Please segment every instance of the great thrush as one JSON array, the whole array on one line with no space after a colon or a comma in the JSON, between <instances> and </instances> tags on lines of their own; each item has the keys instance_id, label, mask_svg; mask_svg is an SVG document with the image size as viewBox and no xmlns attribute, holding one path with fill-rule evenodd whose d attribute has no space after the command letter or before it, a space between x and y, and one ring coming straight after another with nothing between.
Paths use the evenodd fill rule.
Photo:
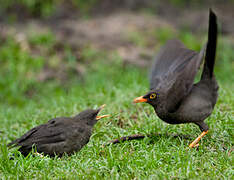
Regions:
<instances>
[{"instance_id":1,"label":"great thrush","mask_svg":"<svg viewBox=\"0 0 234 180\"><path fill-rule=\"evenodd\" d=\"M103 104L101 107L96 110L90 109L81 112L77 115L73 117L63 117L55 118L50 120L46 123L33 128L19 138L8 144L8 146L12 147L16 146L20 146L19 151L26 157L31 151L34 146L38 153L43 153L44 155L48 155L52 157L56 155L61 156L66 153L66 154L70 155L75 152L80 150L84 145L88 143L91 135L93 126L96 124L97 120L109 116L107 115L97 116L100 111L104 106Z\"/></svg>"},{"instance_id":2,"label":"great thrush","mask_svg":"<svg viewBox=\"0 0 234 180\"><path fill-rule=\"evenodd\" d=\"M187 48L178 40L169 40L166 44L160 51L156 58L151 72L150 81L150 90L146 95L139 97L134 100L135 103L141 102L145 102L152 105L158 117L167 123L171 124L194 123L199 126L200 130L202 131L201 135L190 144L189 147L193 147L198 145L198 143L203 136L208 133L208 126L204 121L212 112L217 100L218 94L218 86L213 72L214 68L215 60L217 37L217 19L215 14L210 9L209 17L208 42L199 53ZM194 84L194 78L204 58L205 57L204 65L201 77L199 82Z\"/></svg>"}]
</instances>

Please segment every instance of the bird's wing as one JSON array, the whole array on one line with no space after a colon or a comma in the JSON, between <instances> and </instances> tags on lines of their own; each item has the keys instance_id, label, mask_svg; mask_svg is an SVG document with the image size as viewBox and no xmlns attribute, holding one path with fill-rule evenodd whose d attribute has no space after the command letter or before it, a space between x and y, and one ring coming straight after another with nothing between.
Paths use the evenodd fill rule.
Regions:
<instances>
[{"instance_id":1,"label":"bird's wing","mask_svg":"<svg viewBox=\"0 0 234 180\"><path fill-rule=\"evenodd\" d=\"M168 105L168 109L173 109L181 100L185 96L186 96L191 89L193 85L194 79L202 61L205 49L204 47L199 53L192 50L186 48L180 41L176 40L169 40L166 44L160 51L158 55L155 60L151 73L150 80L150 89L161 88L167 96L167 103L172 103Z\"/></svg>"},{"instance_id":2,"label":"bird's wing","mask_svg":"<svg viewBox=\"0 0 234 180\"><path fill-rule=\"evenodd\" d=\"M22 142L28 138L39 129L40 129L41 125L39 126L38 126L34 128L33 128L26 133L24 135L17 139L8 144L7 146L17 145Z\"/></svg>"},{"instance_id":3,"label":"bird's wing","mask_svg":"<svg viewBox=\"0 0 234 180\"><path fill-rule=\"evenodd\" d=\"M151 88L153 88L153 78L159 76L163 75L169 71L169 67L177 63L177 61L183 61L176 57L178 57L180 53L178 50L183 49L185 48L183 44L179 41L175 39L173 39L166 42L166 43L160 50L154 61L154 63L151 71L150 82L152 83Z\"/></svg>"},{"instance_id":4,"label":"bird's wing","mask_svg":"<svg viewBox=\"0 0 234 180\"><path fill-rule=\"evenodd\" d=\"M31 146L34 144L47 144L52 143L61 142L65 140L64 135L65 135L64 132L66 132L66 128L62 122L63 122L64 118L56 118L58 119L53 119L47 123L42 125L40 125L32 129L25 134L23 136L8 144L8 146L14 145L17 146Z\"/></svg>"}]
</instances>

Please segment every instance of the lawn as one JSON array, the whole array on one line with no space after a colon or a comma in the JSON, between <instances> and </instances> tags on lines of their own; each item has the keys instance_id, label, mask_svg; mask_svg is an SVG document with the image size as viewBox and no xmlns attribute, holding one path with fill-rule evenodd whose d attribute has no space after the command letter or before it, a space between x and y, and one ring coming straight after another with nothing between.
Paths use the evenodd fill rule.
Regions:
<instances>
[{"instance_id":1,"label":"lawn","mask_svg":"<svg viewBox=\"0 0 234 180\"><path fill-rule=\"evenodd\" d=\"M188 144L201 133L199 129L195 124L175 125L169 125L161 121L155 114L152 108L146 104L132 104L133 99L148 91L148 70L130 65L123 65L122 59L117 56L109 57L107 52L100 52L87 48L83 53L84 61L89 60L87 71L82 79L74 75L64 83L56 80L51 80L39 83L36 78L37 74L42 68L46 61L46 57L36 57L26 52L12 39L8 38L0 47L0 101L0 127L1 132L0 137L1 141L0 148L0 178L5 179L107 179L216 179L233 179L233 113L234 103L233 84L234 80L233 75L234 65L232 60L234 56L233 45L226 38L220 39L219 44L215 73L220 86L218 101L212 115L206 120L211 130L202 140L198 149L189 149ZM111 114L110 118L103 119L96 124L90 142L80 151L71 156L57 157L53 158L30 155L26 157L21 156L16 149L7 149L6 144L23 134L30 129L55 117L64 116L72 116L87 108L96 108L103 104L107 104L102 114ZM135 140L112 145L104 145L113 139L137 133L142 134L155 134L151 136L141 140ZM191 35L187 35L180 38L191 48L197 48L197 44L204 42ZM47 48L50 43L41 44ZM17 155L11 161L12 154Z\"/></svg>"}]
</instances>

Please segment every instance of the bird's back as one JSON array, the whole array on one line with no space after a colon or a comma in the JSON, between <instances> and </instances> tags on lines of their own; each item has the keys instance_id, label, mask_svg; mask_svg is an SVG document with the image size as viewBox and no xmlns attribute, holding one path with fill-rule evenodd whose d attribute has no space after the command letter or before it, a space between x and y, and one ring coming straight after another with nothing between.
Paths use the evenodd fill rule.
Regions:
<instances>
[{"instance_id":1,"label":"bird's back","mask_svg":"<svg viewBox=\"0 0 234 180\"><path fill-rule=\"evenodd\" d=\"M32 129L25 134L21 137L10 143L9 146L13 145L16 146L20 146L19 151L24 155L26 155L32 150L33 144L37 150L37 152L47 154L51 156L56 154L61 155L65 153L69 154L80 149L88 140L91 134L91 130L84 125L76 122L71 118L67 118L63 117L61 118L56 118L49 121L45 124L40 125Z\"/></svg>"}]
</instances>

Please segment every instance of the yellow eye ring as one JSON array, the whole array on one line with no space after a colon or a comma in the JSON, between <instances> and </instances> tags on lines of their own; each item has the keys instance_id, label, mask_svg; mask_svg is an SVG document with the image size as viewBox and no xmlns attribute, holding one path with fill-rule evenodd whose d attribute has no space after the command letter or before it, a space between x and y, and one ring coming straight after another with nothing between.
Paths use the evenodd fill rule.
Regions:
<instances>
[{"instance_id":1,"label":"yellow eye ring","mask_svg":"<svg viewBox=\"0 0 234 180\"><path fill-rule=\"evenodd\" d=\"M150 99L155 99L156 98L156 94L154 93L153 92L150 96Z\"/></svg>"}]
</instances>

